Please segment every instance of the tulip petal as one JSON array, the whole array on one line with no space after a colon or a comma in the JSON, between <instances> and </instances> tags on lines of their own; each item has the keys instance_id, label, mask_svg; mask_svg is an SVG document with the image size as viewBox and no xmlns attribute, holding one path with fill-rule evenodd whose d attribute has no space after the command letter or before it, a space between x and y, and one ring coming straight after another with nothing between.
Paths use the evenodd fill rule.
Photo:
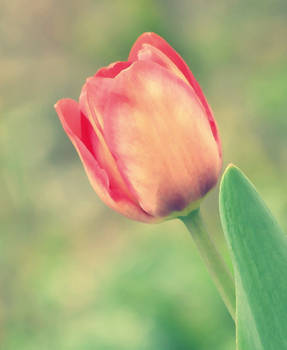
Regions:
<instances>
[{"instance_id":1,"label":"tulip petal","mask_svg":"<svg viewBox=\"0 0 287 350\"><path fill-rule=\"evenodd\" d=\"M155 47L149 44L143 44L141 50L139 50L137 56L139 61L148 61L156 63L169 70L188 83L189 83L183 74L173 62L164 53Z\"/></svg>"},{"instance_id":2,"label":"tulip petal","mask_svg":"<svg viewBox=\"0 0 287 350\"><path fill-rule=\"evenodd\" d=\"M105 169L101 167L97 157L100 155L101 145L90 123L83 113L81 113L78 103L71 99L62 99L54 106L57 112L63 127L77 151L80 157L89 179L92 186L101 199L110 207L127 216L130 218L141 221L148 222L152 221L152 218L148 215L137 205L124 196L120 191L115 196L115 193L118 189L111 188L113 184Z\"/></svg>"},{"instance_id":3,"label":"tulip petal","mask_svg":"<svg viewBox=\"0 0 287 350\"><path fill-rule=\"evenodd\" d=\"M97 192L101 193L100 197L105 197L109 184L109 180L105 171L100 168L95 158L93 143L89 137L92 132L92 128L86 119L80 111L78 103L71 99L62 99L54 106L57 112L63 127L79 154L85 168L91 181L98 180L92 184L97 186ZM83 124L85 128L81 128Z\"/></svg>"},{"instance_id":4,"label":"tulip petal","mask_svg":"<svg viewBox=\"0 0 287 350\"><path fill-rule=\"evenodd\" d=\"M155 63L138 61L112 79L95 78L89 81L89 90L93 97L94 105L97 111L102 114L104 137L118 165L122 175L132 187L142 208L152 216L164 216L173 211L178 211L205 195L212 186L216 183L221 166L221 159L218 152L217 144L213 136L204 110L192 88L176 75Z\"/></svg>"},{"instance_id":5,"label":"tulip petal","mask_svg":"<svg viewBox=\"0 0 287 350\"><path fill-rule=\"evenodd\" d=\"M128 68L132 63L133 62L122 61L119 61L112 63L106 67L99 69L95 75L96 76L100 77L113 78L117 75L124 69Z\"/></svg>"},{"instance_id":6,"label":"tulip petal","mask_svg":"<svg viewBox=\"0 0 287 350\"><path fill-rule=\"evenodd\" d=\"M119 74L123 70L129 67L133 63L126 61L116 61L105 67L100 68L93 77L89 77L86 84L83 87L79 99L80 107L84 114L87 115L95 129L101 131L102 129L102 120L101 115L98 115L95 111L90 109L90 103L87 97L87 83L95 77L108 78L113 78Z\"/></svg>"},{"instance_id":7,"label":"tulip petal","mask_svg":"<svg viewBox=\"0 0 287 350\"><path fill-rule=\"evenodd\" d=\"M188 66L180 55L162 38L158 35L152 32L148 32L142 34L136 41L133 46L130 52L128 60L133 62L138 60L138 54L142 49L144 44L148 44L158 49L164 53L177 67L183 74L190 83L201 102L206 112L210 125L212 132L217 143L220 154L221 156L221 145L219 136L215 120L214 120L212 112L198 82L196 80Z\"/></svg>"},{"instance_id":8,"label":"tulip petal","mask_svg":"<svg viewBox=\"0 0 287 350\"><path fill-rule=\"evenodd\" d=\"M106 170L109 175L110 181L110 185L111 193L114 198L119 196L126 197L132 202L137 203L136 198L133 193L133 189L129 188L129 184L127 184L122 176L119 171L118 166L114 158L109 149L103 134L103 123L101 110L105 107L106 102L104 96L100 95L102 90L97 91L96 93L98 100L102 102L102 105L96 106L94 102L96 100L94 92L89 91L90 82L95 78L90 78L85 85L82 90L80 98L80 108L87 116L89 120L93 126L93 131L96 135L97 139L99 140L97 149L95 151L95 157L99 163L102 168ZM101 77L97 77L101 80L99 81L108 80Z\"/></svg>"}]
</instances>

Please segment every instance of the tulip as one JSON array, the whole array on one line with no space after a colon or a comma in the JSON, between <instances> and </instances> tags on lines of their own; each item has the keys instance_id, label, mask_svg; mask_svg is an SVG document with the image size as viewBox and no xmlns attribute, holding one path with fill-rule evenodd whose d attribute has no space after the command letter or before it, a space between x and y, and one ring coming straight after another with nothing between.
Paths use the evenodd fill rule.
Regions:
<instances>
[{"instance_id":1,"label":"tulip","mask_svg":"<svg viewBox=\"0 0 287 350\"><path fill-rule=\"evenodd\" d=\"M145 222L156 222L169 218L185 215L199 207L200 200L215 186L222 166L221 147L216 124L212 112L200 87L187 65L181 57L164 39L153 33L144 33L137 40L132 48L127 61L113 63L106 67L99 69L93 77L88 78L84 85L78 102L71 99L63 99L57 102L55 107L64 129L77 150L93 188L102 200L111 208L132 219Z\"/></svg>"}]
</instances>

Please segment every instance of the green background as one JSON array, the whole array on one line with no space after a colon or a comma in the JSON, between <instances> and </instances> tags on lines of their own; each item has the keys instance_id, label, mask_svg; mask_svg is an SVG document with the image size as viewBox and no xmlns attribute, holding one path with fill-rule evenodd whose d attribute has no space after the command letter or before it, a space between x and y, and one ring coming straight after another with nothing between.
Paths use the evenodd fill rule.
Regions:
<instances>
[{"instance_id":1,"label":"green background","mask_svg":"<svg viewBox=\"0 0 287 350\"><path fill-rule=\"evenodd\" d=\"M286 0L159 1L111 0L105 1L1 0L0 25L0 231L0 348L6 350L192 350L229 350L235 348L234 326L210 279L184 226L176 220L157 225L148 225L130 221L105 207L92 190L73 147L63 131L53 107L54 103L62 97L78 98L84 80L101 67L113 61L126 59L132 43L143 31L153 31L163 36L183 56L201 85L215 114L222 139L225 165L230 162L237 164L252 180L286 231L287 225L287 137L287 62L287 4ZM208 197L203 205L203 214L230 265L219 222L216 189Z\"/></svg>"}]
</instances>

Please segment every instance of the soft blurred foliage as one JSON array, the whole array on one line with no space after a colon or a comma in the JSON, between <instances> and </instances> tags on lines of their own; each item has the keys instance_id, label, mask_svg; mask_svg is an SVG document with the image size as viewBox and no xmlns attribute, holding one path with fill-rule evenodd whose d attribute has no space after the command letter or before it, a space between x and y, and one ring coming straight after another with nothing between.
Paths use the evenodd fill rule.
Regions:
<instances>
[{"instance_id":1,"label":"soft blurred foliage","mask_svg":"<svg viewBox=\"0 0 287 350\"><path fill-rule=\"evenodd\" d=\"M129 221L104 206L93 192L74 149L62 129L53 107L54 103L63 96L77 98L84 80L100 67L116 60L124 60L134 40L144 31L154 31L166 38L185 58L199 81L213 109L221 131L225 164L231 161L241 167L256 184L260 192L283 226L287 228L287 114L287 63L287 4L286 0L227 0L213 1L131 0L81 1L61 0L1 0L0 23L0 149L1 171L0 216L1 224L0 247L0 348L7 350L95 350L208 350L229 350L234 348L234 326L203 265L192 241L182 224L172 221L157 225L147 225ZM216 190L203 203L203 213L209 227L229 262L219 223Z\"/></svg>"}]
</instances>

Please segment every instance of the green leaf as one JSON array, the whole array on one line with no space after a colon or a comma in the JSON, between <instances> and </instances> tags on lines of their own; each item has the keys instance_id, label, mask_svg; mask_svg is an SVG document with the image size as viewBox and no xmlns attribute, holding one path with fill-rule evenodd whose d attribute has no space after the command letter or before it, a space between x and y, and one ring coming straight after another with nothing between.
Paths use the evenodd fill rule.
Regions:
<instances>
[{"instance_id":1,"label":"green leaf","mask_svg":"<svg viewBox=\"0 0 287 350\"><path fill-rule=\"evenodd\" d=\"M236 298L237 350L287 350L287 237L279 226L269 210L262 200L254 187L237 167L230 165L226 171L222 180L220 194L220 214L224 231L232 256L236 285Z\"/></svg>"}]
</instances>

